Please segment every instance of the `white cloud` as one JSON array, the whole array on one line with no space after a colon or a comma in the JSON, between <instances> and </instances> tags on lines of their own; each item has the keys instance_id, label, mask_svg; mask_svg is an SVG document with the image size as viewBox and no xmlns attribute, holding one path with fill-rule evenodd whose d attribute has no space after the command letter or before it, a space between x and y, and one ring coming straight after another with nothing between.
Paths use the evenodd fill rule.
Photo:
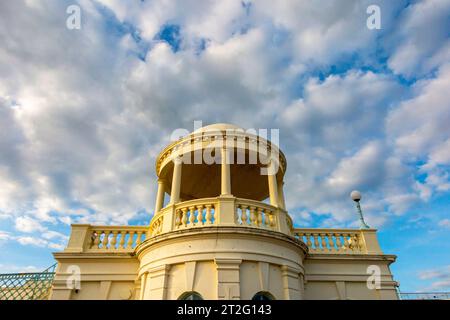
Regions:
<instances>
[{"instance_id":1,"label":"white cloud","mask_svg":"<svg viewBox=\"0 0 450 320\"><path fill-rule=\"evenodd\" d=\"M19 1L1 2L0 29L11 31L0 35L0 127L5 129L0 136L0 213L14 219L17 229L28 233L46 227L46 238L37 241L27 236L21 243L55 246L46 240L63 238L51 232L58 223L126 224L135 217L148 222L150 214L137 214L143 209L151 211L156 184L153 163L159 151L168 143L170 132L177 127L191 128L193 120L201 119L205 123L232 122L245 127L281 127L281 143L289 164L286 189L289 207L300 211L299 221L309 219L311 211L331 215L328 224L344 225L355 220L354 206L347 196L351 188L361 188L365 198L363 205L369 219L380 225L388 216L385 205L393 211L404 211L415 201L430 199L435 190L446 191L446 175L435 168L448 162L448 102L446 91L449 81L450 69L441 65L446 56L444 51L431 42L425 52L433 53L427 68L440 67L436 77L418 82L408 100L397 107L407 89L393 76L380 70L377 52L394 22L393 18L402 4L382 0L383 30L376 34L365 27L367 2L330 1L319 7L311 1L276 2L260 1L253 3L248 13L240 1L211 1L201 5L196 1L156 1L125 5L123 1L104 0L100 2L114 12L118 20L133 25L150 48L143 62L132 53L139 45L130 34L118 35L122 26L117 26L116 33L104 28L107 20L109 25L118 23L93 2L81 1L84 19L81 31L70 31L65 28L65 2L42 2L28 6ZM152 40L165 23L181 25L182 49L175 53L167 43ZM416 157L426 154L429 167L435 170L422 185L414 180L414 169L406 163L412 153ZM389 64L398 73L411 73L411 60L394 58L404 50L395 46L386 49L395 53ZM328 75L331 69L344 60L347 69L336 75ZM435 18L436 12L427 7L427 14L417 25ZM197 44L200 39L208 40L205 49L199 54ZM375 71L360 71L362 60ZM424 60L427 53L420 52L414 59ZM405 14L406 21L416 14ZM388 113L387 130L383 127Z\"/></svg>"},{"instance_id":2,"label":"white cloud","mask_svg":"<svg viewBox=\"0 0 450 320\"><path fill-rule=\"evenodd\" d=\"M13 240L24 246L32 246L53 249L60 251L64 249L66 245L65 245L67 241L67 238L63 237L62 236L60 240L65 240L61 242L54 242L44 239L47 237L27 236L17 236L13 238Z\"/></svg>"},{"instance_id":3,"label":"white cloud","mask_svg":"<svg viewBox=\"0 0 450 320\"><path fill-rule=\"evenodd\" d=\"M45 229L38 221L26 216L24 217L17 217L15 221L15 226L16 230L27 233L28 233L40 231L46 230Z\"/></svg>"},{"instance_id":4,"label":"white cloud","mask_svg":"<svg viewBox=\"0 0 450 320\"><path fill-rule=\"evenodd\" d=\"M8 240L12 237L11 236L9 232L1 231L0 229L0 241Z\"/></svg>"},{"instance_id":5,"label":"white cloud","mask_svg":"<svg viewBox=\"0 0 450 320\"><path fill-rule=\"evenodd\" d=\"M450 266L445 266L440 268L428 270L423 271L419 273L419 279L431 281L431 285L430 285L424 290L435 291L444 291L450 289Z\"/></svg>"},{"instance_id":6,"label":"white cloud","mask_svg":"<svg viewBox=\"0 0 450 320\"><path fill-rule=\"evenodd\" d=\"M447 97L447 89L450 83L450 64L443 65L436 77L428 80L421 81L415 85L416 96L402 103L399 107L392 110L387 119L387 126L388 132L395 140L396 146L401 151L417 157L445 148L445 144L450 134L450 128L448 124L450 120L450 102ZM440 156L438 160L445 160L445 157ZM436 155L434 152L434 158L436 159ZM434 162L429 164L434 165Z\"/></svg>"},{"instance_id":7,"label":"white cloud","mask_svg":"<svg viewBox=\"0 0 450 320\"><path fill-rule=\"evenodd\" d=\"M378 142L371 142L366 145L354 155L350 157L342 159L339 163L336 168L327 179L326 184L328 184L330 189L341 190L341 189L350 190L358 187L359 186L374 186L380 184L379 180L384 176L383 169L384 171L383 156L383 150L381 144Z\"/></svg>"},{"instance_id":8,"label":"white cloud","mask_svg":"<svg viewBox=\"0 0 450 320\"><path fill-rule=\"evenodd\" d=\"M450 26L448 15L450 8L450 2L446 0L428 0L415 2L405 9L398 22L399 26L393 36L395 38L396 45L391 56L388 61L388 65L395 72L410 77L426 74L450 60L450 42L447 31Z\"/></svg>"},{"instance_id":9,"label":"white cloud","mask_svg":"<svg viewBox=\"0 0 450 320\"><path fill-rule=\"evenodd\" d=\"M47 244L48 242L40 238L27 236L20 236L15 239L22 245L30 245L34 246L43 247L47 246Z\"/></svg>"}]
</instances>

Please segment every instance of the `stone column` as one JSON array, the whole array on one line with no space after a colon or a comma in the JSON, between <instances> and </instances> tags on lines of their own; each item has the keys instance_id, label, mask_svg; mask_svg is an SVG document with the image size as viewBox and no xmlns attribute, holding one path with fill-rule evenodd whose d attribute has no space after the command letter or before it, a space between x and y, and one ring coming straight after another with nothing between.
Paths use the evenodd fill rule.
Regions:
<instances>
[{"instance_id":1,"label":"stone column","mask_svg":"<svg viewBox=\"0 0 450 320\"><path fill-rule=\"evenodd\" d=\"M154 214L156 214L163 208L164 202L164 190L165 184L164 180L160 179L158 179L158 187Z\"/></svg>"},{"instance_id":2,"label":"stone column","mask_svg":"<svg viewBox=\"0 0 450 320\"><path fill-rule=\"evenodd\" d=\"M231 195L231 185L230 160L230 155L228 149L222 147L221 152L221 195Z\"/></svg>"},{"instance_id":3,"label":"stone column","mask_svg":"<svg viewBox=\"0 0 450 320\"><path fill-rule=\"evenodd\" d=\"M278 188L278 202L281 209L286 210L285 200L284 195L284 181L280 181L277 186Z\"/></svg>"},{"instance_id":4,"label":"stone column","mask_svg":"<svg viewBox=\"0 0 450 320\"><path fill-rule=\"evenodd\" d=\"M180 200L181 179L182 169L182 160L178 157L173 160L174 166L172 180L171 193L170 202L171 204L175 204L179 202Z\"/></svg>"},{"instance_id":5,"label":"stone column","mask_svg":"<svg viewBox=\"0 0 450 320\"><path fill-rule=\"evenodd\" d=\"M279 199L277 182L276 173L272 169L271 167L268 171L268 183L269 191L270 203L272 206L279 207ZM272 162L271 164L270 162L269 166L273 166Z\"/></svg>"}]
</instances>

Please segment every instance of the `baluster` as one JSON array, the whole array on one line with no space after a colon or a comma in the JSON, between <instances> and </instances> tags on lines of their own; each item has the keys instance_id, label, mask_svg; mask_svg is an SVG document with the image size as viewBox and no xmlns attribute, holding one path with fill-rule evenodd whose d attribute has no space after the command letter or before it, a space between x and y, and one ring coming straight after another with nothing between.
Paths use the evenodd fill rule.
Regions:
<instances>
[{"instance_id":1,"label":"baluster","mask_svg":"<svg viewBox=\"0 0 450 320\"><path fill-rule=\"evenodd\" d=\"M361 237L361 234L357 234L356 236L358 245L358 249L360 252L364 252L362 251L365 250L365 246L363 241Z\"/></svg>"},{"instance_id":2,"label":"baluster","mask_svg":"<svg viewBox=\"0 0 450 320\"><path fill-rule=\"evenodd\" d=\"M125 239L127 232L128 231L120 231L120 234L121 236L118 249L124 249Z\"/></svg>"},{"instance_id":3,"label":"baluster","mask_svg":"<svg viewBox=\"0 0 450 320\"><path fill-rule=\"evenodd\" d=\"M314 242L314 248L315 250L319 250L320 248L318 238L318 234L313 234Z\"/></svg>"},{"instance_id":4,"label":"baluster","mask_svg":"<svg viewBox=\"0 0 450 320\"><path fill-rule=\"evenodd\" d=\"M335 244L334 240L333 235L332 233L328 233L327 236L329 246L329 250L330 252L335 250Z\"/></svg>"},{"instance_id":5,"label":"baluster","mask_svg":"<svg viewBox=\"0 0 450 320\"><path fill-rule=\"evenodd\" d=\"M187 210L189 209L185 208L180 209L182 210L182 224L185 228L186 226L188 221L187 214Z\"/></svg>"},{"instance_id":6,"label":"baluster","mask_svg":"<svg viewBox=\"0 0 450 320\"><path fill-rule=\"evenodd\" d=\"M343 251L342 250L342 246L343 246L340 234L336 233L333 235L335 235L337 250L336 248L337 252Z\"/></svg>"},{"instance_id":7,"label":"baluster","mask_svg":"<svg viewBox=\"0 0 450 320\"><path fill-rule=\"evenodd\" d=\"M248 219L247 210L248 206L242 205L241 208L241 221L242 225L246 226L247 224L248 226Z\"/></svg>"},{"instance_id":8,"label":"baluster","mask_svg":"<svg viewBox=\"0 0 450 320\"><path fill-rule=\"evenodd\" d=\"M271 228L274 228L276 224L275 219L275 215L271 210L269 213L269 224Z\"/></svg>"},{"instance_id":9,"label":"baluster","mask_svg":"<svg viewBox=\"0 0 450 320\"><path fill-rule=\"evenodd\" d=\"M156 223L155 229L154 232L155 230L155 235L158 235L159 233L159 231L161 223L161 218L159 218Z\"/></svg>"},{"instance_id":10,"label":"baluster","mask_svg":"<svg viewBox=\"0 0 450 320\"><path fill-rule=\"evenodd\" d=\"M253 206L250 206L250 225L252 226L256 226L256 222L257 216L256 218L255 209L257 209Z\"/></svg>"},{"instance_id":11,"label":"baluster","mask_svg":"<svg viewBox=\"0 0 450 320\"><path fill-rule=\"evenodd\" d=\"M143 231L137 231L136 234L137 232L137 237L135 242L135 246L133 247L137 247L141 242L141 239Z\"/></svg>"},{"instance_id":12,"label":"baluster","mask_svg":"<svg viewBox=\"0 0 450 320\"><path fill-rule=\"evenodd\" d=\"M192 206L190 207L189 208L190 213L189 220L191 226L195 226L195 206Z\"/></svg>"},{"instance_id":13,"label":"baluster","mask_svg":"<svg viewBox=\"0 0 450 320\"><path fill-rule=\"evenodd\" d=\"M150 232L150 236L152 236L156 235L156 230L158 221L156 221L152 224Z\"/></svg>"},{"instance_id":14,"label":"baluster","mask_svg":"<svg viewBox=\"0 0 450 320\"><path fill-rule=\"evenodd\" d=\"M108 248L107 244L108 246L110 232L106 231L104 231L104 237L102 243L102 249L108 249Z\"/></svg>"},{"instance_id":15,"label":"baluster","mask_svg":"<svg viewBox=\"0 0 450 320\"><path fill-rule=\"evenodd\" d=\"M307 248L312 248L311 235L310 233L305 233L306 241L306 245L309 247Z\"/></svg>"},{"instance_id":16,"label":"baluster","mask_svg":"<svg viewBox=\"0 0 450 320\"><path fill-rule=\"evenodd\" d=\"M100 244L101 232L93 231L93 236L95 237L93 243L93 247L96 249L98 249Z\"/></svg>"},{"instance_id":17,"label":"baluster","mask_svg":"<svg viewBox=\"0 0 450 320\"><path fill-rule=\"evenodd\" d=\"M325 251L327 248L327 244L325 238L325 234L322 233L320 234L321 240L322 251Z\"/></svg>"},{"instance_id":18,"label":"baluster","mask_svg":"<svg viewBox=\"0 0 450 320\"><path fill-rule=\"evenodd\" d=\"M176 209L175 218L175 225L177 228L181 225L182 221L181 223L182 215L182 211L178 209L177 211Z\"/></svg>"},{"instance_id":19,"label":"baluster","mask_svg":"<svg viewBox=\"0 0 450 320\"><path fill-rule=\"evenodd\" d=\"M261 221L262 227L266 228L269 227L269 222L268 218L269 214L269 210L263 208L262 210L261 208Z\"/></svg>"},{"instance_id":20,"label":"baluster","mask_svg":"<svg viewBox=\"0 0 450 320\"><path fill-rule=\"evenodd\" d=\"M262 208L258 208L257 211L257 225L260 226L262 225L263 214L263 210Z\"/></svg>"},{"instance_id":21,"label":"baluster","mask_svg":"<svg viewBox=\"0 0 450 320\"><path fill-rule=\"evenodd\" d=\"M311 234L309 233L305 233L306 242L305 242L308 247L312 248L312 241Z\"/></svg>"},{"instance_id":22,"label":"baluster","mask_svg":"<svg viewBox=\"0 0 450 320\"><path fill-rule=\"evenodd\" d=\"M127 243L126 248L131 249L132 247L133 242L135 233L137 232L134 231L130 231L129 233L129 237Z\"/></svg>"},{"instance_id":23,"label":"baluster","mask_svg":"<svg viewBox=\"0 0 450 320\"><path fill-rule=\"evenodd\" d=\"M161 217L159 222L158 229L158 233L159 235L162 231L163 221L163 217Z\"/></svg>"},{"instance_id":24,"label":"baluster","mask_svg":"<svg viewBox=\"0 0 450 320\"><path fill-rule=\"evenodd\" d=\"M208 224L212 224L212 220L211 209L212 205L206 205L205 222Z\"/></svg>"},{"instance_id":25,"label":"baluster","mask_svg":"<svg viewBox=\"0 0 450 320\"><path fill-rule=\"evenodd\" d=\"M112 238L110 244L110 249L115 250L116 248L117 241L118 231L112 231Z\"/></svg>"},{"instance_id":26,"label":"baluster","mask_svg":"<svg viewBox=\"0 0 450 320\"><path fill-rule=\"evenodd\" d=\"M205 206L201 205L198 205L197 208L197 221L200 225L200 222L203 226L205 224L203 212L203 207Z\"/></svg>"}]
</instances>

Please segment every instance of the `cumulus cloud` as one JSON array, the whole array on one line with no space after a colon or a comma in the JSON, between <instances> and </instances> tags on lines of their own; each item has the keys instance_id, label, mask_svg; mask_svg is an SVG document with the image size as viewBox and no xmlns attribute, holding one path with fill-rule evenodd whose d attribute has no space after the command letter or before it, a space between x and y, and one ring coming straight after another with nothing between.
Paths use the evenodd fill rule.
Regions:
<instances>
[{"instance_id":1,"label":"cumulus cloud","mask_svg":"<svg viewBox=\"0 0 450 320\"><path fill-rule=\"evenodd\" d=\"M15 226L16 230L27 233L41 231L45 230L44 229L44 228L38 221L26 216L24 217L21 216L16 218L15 222Z\"/></svg>"},{"instance_id":2,"label":"cumulus cloud","mask_svg":"<svg viewBox=\"0 0 450 320\"><path fill-rule=\"evenodd\" d=\"M170 133L178 127L192 128L194 119L205 123L230 122L248 128L281 128L280 142L289 164L285 191L289 207L300 223L310 223L314 213L327 215L326 226L347 226L355 222L355 210L347 194L355 187L364 192L364 208L370 222L380 226L393 213L403 213L417 201L428 201L434 193L449 191L445 165L449 164L448 100L446 95L450 74L441 32L443 1L430 6L421 2L411 4L401 16L415 31L426 23L433 34L422 48L423 34L388 33L398 22L395 18L404 8L404 2L380 1L383 29L374 33L366 28L366 9L370 1L330 1L319 7L312 1L273 2L209 1L201 5L196 1L148 1L129 4L117 0L79 1L83 16L82 30L65 29L66 8L72 1L45 2L13 1L0 3L0 149L0 215L15 224L17 231L28 233L19 243L54 247L53 240L64 241L55 226L72 223L127 224L132 220L147 223L151 217L156 185L153 163L158 153L169 141ZM419 182L415 179L418 169L410 163L410 156L424 159L427 178ZM396 74L428 77L418 80L411 88L400 81ZM177 30L178 47L160 35L168 28ZM421 5L427 14L415 21ZM402 58L403 52L415 52L411 59ZM41 232L39 241L33 233ZM413 45L415 50L403 49Z\"/></svg>"},{"instance_id":3,"label":"cumulus cloud","mask_svg":"<svg viewBox=\"0 0 450 320\"><path fill-rule=\"evenodd\" d=\"M449 142L450 130L448 124L450 120L450 103L447 97L446 89L450 83L450 64L443 64L434 78L421 81L414 86L414 96L401 103L399 107L392 110L386 120L387 131L396 148L396 154L403 158L424 162L419 171L427 175L422 185L431 190L438 192L444 192L450 190L450 182L448 171L450 165L449 148Z\"/></svg>"},{"instance_id":4,"label":"cumulus cloud","mask_svg":"<svg viewBox=\"0 0 450 320\"><path fill-rule=\"evenodd\" d=\"M403 75L407 77L420 76L436 69L450 60L450 42L447 31L450 27L450 21L447 14L450 10L450 2L446 0L430 0L417 2L410 5L403 11L398 22L399 27L394 34L395 41L400 43L393 48L392 53L388 61L388 65L395 72Z\"/></svg>"}]
</instances>

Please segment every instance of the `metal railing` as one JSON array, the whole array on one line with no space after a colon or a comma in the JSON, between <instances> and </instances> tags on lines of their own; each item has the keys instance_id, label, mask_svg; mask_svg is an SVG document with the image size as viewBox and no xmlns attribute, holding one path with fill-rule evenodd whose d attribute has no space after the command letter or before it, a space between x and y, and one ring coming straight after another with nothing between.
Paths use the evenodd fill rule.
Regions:
<instances>
[{"instance_id":1,"label":"metal railing","mask_svg":"<svg viewBox=\"0 0 450 320\"><path fill-rule=\"evenodd\" d=\"M52 283L55 275L55 269L57 264L55 264L41 272L31 273L22 273L0 274L0 300L47 300L50 295Z\"/></svg>"},{"instance_id":2,"label":"metal railing","mask_svg":"<svg viewBox=\"0 0 450 320\"><path fill-rule=\"evenodd\" d=\"M401 300L450 300L450 292L415 292L411 293L405 292L401 292L400 291L399 296Z\"/></svg>"}]
</instances>

